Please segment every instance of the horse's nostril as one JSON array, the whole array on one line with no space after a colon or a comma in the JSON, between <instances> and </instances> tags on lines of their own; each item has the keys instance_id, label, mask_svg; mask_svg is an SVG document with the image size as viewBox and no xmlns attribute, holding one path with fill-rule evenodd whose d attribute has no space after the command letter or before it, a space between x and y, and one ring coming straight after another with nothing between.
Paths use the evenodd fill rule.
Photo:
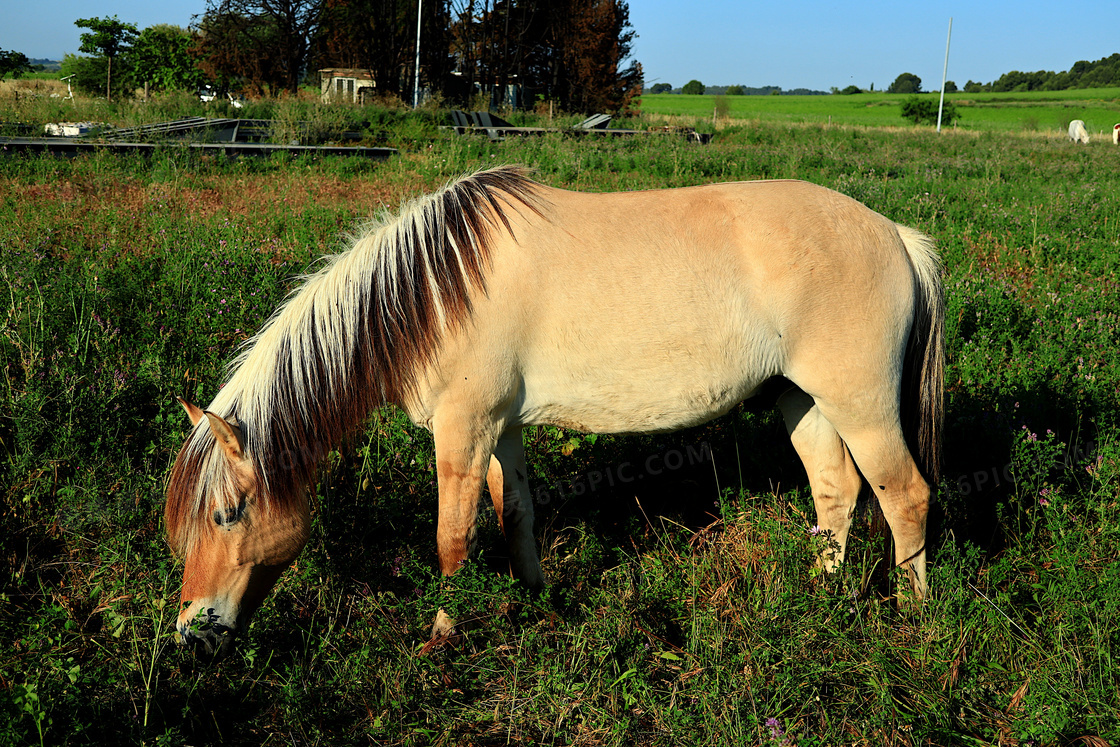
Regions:
<instances>
[{"instance_id":1,"label":"horse's nostril","mask_svg":"<svg viewBox=\"0 0 1120 747\"><path fill-rule=\"evenodd\" d=\"M232 651L237 632L235 628L215 622L201 626L182 626L178 628L180 645L191 650L198 657L214 662L218 661L224 658Z\"/></svg>"}]
</instances>

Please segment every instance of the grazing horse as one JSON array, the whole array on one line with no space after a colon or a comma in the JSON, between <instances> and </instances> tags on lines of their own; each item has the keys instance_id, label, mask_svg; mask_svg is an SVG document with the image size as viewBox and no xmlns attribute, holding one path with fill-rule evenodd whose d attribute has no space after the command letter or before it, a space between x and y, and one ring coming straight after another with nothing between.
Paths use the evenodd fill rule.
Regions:
<instances>
[{"instance_id":1,"label":"grazing horse","mask_svg":"<svg viewBox=\"0 0 1120 747\"><path fill-rule=\"evenodd\" d=\"M438 554L441 571L449 576L469 557L483 485L487 485L510 549L512 572L532 588L545 584L532 533L533 514L521 433L527 425L548 424L595 433L650 433L690 427L718 417L776 377L786 385L777 401L808 476L819 523L839 547L820 561L829 570L841 561L862 479L868 482L893 533L895 554L919 598L926 593L925 532L931 482L936 485L942 408L943 304L939 262L929 239L832 190L799 181L746 182L626 193L588 194L551 188L532 181L521 168L503 167L467 176L381 220L305 282L250 341L207 411L181 400L194 426L169 476L166 518L171 547L185 561L179 629L183 640L224 651L307 540L310 523L307 490L320 459L383 403L394 403L434 436L438 478Z\"/></svg>"},{"instance_id":2,"label":"grazing horse","mask_svg":"<svg viewBox=\"0 0 1120 747\"><path fill-rule=\"evenodd\" d=\"M1072 120L1069 125L1068 134L1070 140L1079 143L1090 143L1090 137L1083 120Z\"/></svg>"}]
</instances>

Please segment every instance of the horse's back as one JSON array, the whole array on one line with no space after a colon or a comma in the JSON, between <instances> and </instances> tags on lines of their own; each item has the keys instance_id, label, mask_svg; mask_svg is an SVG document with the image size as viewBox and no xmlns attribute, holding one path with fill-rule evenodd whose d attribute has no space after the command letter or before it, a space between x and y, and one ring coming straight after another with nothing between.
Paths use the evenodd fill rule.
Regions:
<instances>
[{"instance_id":1,"label":"horse's back","mask_svg":"<svg viewBox=\"0 0 1120 747\"><path fill-rule=\"evenodd\" d=\"M521 272L508 276L507 281L532 292L510 292L554 325L586 330L602 323L631 330L639 345L656 338L670 356L706 340L727 350L749 351L758 346L743 337L775 341L806 326L837 336L858 317L886 317L903 312L912 303L909 262L895 223L840 193L801 181L760 181L630 193L587 194L555 190L547 193L546 219L517 232L502 256L519 255ZM768 355L782 352L768 344Z\"/></svg>"},{"instance_id":2,"label":"horse's back","mask_svg":"<svg viewBox=\"0 0 1120 747\"><path fill-rule=\"evenodd\" d=\"M898 313L911 292L904 248L892 222L839 193L799 181L732 183L670 190L596 194L541 188L541 215L522 210L511 218L511 231L497 236L486 292L476 299L470 333L453 342L442 359L449 368L486 370L479 399L510 399L511 418L525 423L550 422L592 431L669 430L702 422L726 411L774 375L787 374L818 354L842 366L855 346L866 350L870 339L883 337L875 319Z\"/></svg>"}]
</instances>

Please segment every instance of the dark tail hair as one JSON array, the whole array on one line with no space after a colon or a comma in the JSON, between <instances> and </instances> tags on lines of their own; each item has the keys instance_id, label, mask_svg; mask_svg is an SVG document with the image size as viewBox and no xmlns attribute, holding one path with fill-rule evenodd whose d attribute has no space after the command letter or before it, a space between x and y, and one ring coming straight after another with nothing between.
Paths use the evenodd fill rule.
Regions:
<instances>
[{"instance_id":1,"label":"dark tail hair","mask_svg":"<svg viewBox=\"0 0 1120 747\"><path fill-rule=\"evenodd\" d=\"M917 231L903 226L897 228L909 255L915 284L915 311L905 363L902 403L904 428L925 477L935 490L940 475L942 429L944 413L944 323L945 313L941 263L931 239Z\"/></svg>"}]
</instances>

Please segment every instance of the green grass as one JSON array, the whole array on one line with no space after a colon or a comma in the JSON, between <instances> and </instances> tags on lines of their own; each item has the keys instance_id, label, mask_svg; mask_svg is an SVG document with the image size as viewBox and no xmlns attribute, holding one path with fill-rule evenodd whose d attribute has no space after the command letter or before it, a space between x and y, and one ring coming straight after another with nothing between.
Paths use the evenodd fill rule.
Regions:
<instances>
[{"instance_id":1,"label":"green grass","mask_svg":"<svg viewBox=\"0 0 1120 747\"><path fill-rule=\"evenodd\" d=\"M875 744L1066 745L1085 735L1120 743L1120 519L1120 365L1114 353L1120 343L1120 163L1112 146L915 129L884 131L762 119L720 128L706 148L660 137L602 140L547 137L497 143L425 130L404 156L386 162L288 157L227 162L169 150L142 162L105 154L66 160L0 157L0 366L0 744L201 743L799 745ZM493 512L484 510L479 557L447 582L436 571L434 459L430 437L388 409L329 459L316 490L312 541L261 610L234 658L206 668L172 645L179 572L161 535L164 479L188 427L173 395L209 401L238 345L260 325L308 266L365 216L482 165L525 162L548 184L586 190L636 189L741 179L796 177L835 188L936 237L946 262L949 315L945 470L929 533L931 597L919 611L901 610L882 596L881 546L861 513L849 563L833 577L814 574L811 498L779 416L747 407L704 427L664 437L591 439L550 429L532 430L527 440L547 592L534 598L498 573L505 563ZM704 455L628 490L596 478L623 465L678 463L668 455ZM428 627L440 605L473 622L458 643L423 653Z\"/></svg>"},{"instance_id":2,"label":"green grass","mask_svg":"<svg viewBox=\"0 0 1120 747\"><path fill-rule=\"evenodd\" d=\"M641 97L641 111L648 115L695 117L711 121L717 103L728 108L726 116L732 119L758 120L773 123L826 123L867 126L911 126L900 115L901 104L910 96L884 93L863 93L853 95L801 96L691 96L680 94L646 94ZM1043 131L1064 134L1070 120L1083 119L1091 133L1111 137L1112 125L1120 120L1120 88L1008 94L947 94L945 100L954 104L961 116L957 128L971 131ZM939 94L921 94L936 101Z\"/></svg>"}]
</instances>

